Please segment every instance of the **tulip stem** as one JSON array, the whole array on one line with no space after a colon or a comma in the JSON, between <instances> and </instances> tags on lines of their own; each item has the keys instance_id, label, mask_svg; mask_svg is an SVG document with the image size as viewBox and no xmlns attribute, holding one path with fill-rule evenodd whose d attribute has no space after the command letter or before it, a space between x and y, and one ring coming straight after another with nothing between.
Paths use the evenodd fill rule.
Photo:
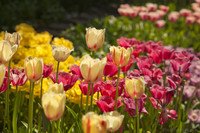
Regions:
<instances>
[{"instance_id":1,"label":"tulip stem","mask_svg":"<svg viewBox=\"0 0 200 133\"><path fill-rule=\"evenodd\" d=\"M18 86L16 86L16 95L14 107L13 116L12 124L13 128L13 133L17 133L17 124L18 114L17 116L18 112L19 104L19 100L18 91L17 93Z\"/></svg>"},{"instance_id":2,"label":"tulip stem","mask_svg":"<svg viewBox=\"0 0 200 133\"><path fill-rule=\"evenodd\" d=\"M115 112L117 109L117 101L118 95L119 81L120 71L120 67L118 67L118 71L117 84L116 92L115 101Z\"/></svg>"},{"instance_id":3,"label":"tulip stem","mask_svg":"<svg viewBox=\"0 0 200 133\"><path fill-rule=\"evenodd\" d=\"M38 132L41 132L42 118L41 116L42 112L42 108L39 106L38 110L39 108L39 115L38 113L39 117L37 118L39 118L38 123ZM42 90L43 86L43 78L41 78L41 84L40 97L40 104L42 101L42 94L43 88Z\"/></svg>"},{"instance_id":4,"label":"tulip stem","mask_svg":"<svg viewBox=\"0 0 200 133\"><path fill-rule=\"evenodd\" d=\"M52 128L52 133L55 133L55 121L52 121L52 126L51 124Z\"/></svg>"},{"instance_id":5,"label":"tulip stem","mask_svg":"<svg viewBox=\"0 0 200 133\"><path fill-rule=\"evenodd\" d=\"M81 101L80 106L80 110L82 110L82 106L83 94L81 90Z\"/></svg>"},{"instance_id":6,"label":"tulip stem","mask_svg":"<svg viewBox=\"0 0 200 133\"><path fill-rule=\"evenodd\" d=\"M93 84L92 82L91 94L91 111L93 108Z\"/></svg>"},{"instance_id":7,"label":"tulip stem","mask_svg":"<svg viewBox=\"0 0 200 133\"><path fill-rule=\"evenodd\" d=\"M59 66L60 62L58 60L57 68L56 79L56 84L58 80L58 78Z\"/></svg>"},{"instance_id":8,"label":"tulip stem","mask_svg":"<svg viewBox=\"0 0 200 133\"><path fill-rule=\"evenodd\" d=\"M8 66L8 72L7 85L7 89L5 93L6 93L5 96L6 94L5 99L5 118L4 129L6 124L7 124L8 128L8 132L10 132L10 125L9 110L9 99L10 85L10 67L11 61L10 59Z\"/></svg>"},{"instance_id":9,"label":"tulip stem","mask_svg":"<svg viewBox=\"0 0 200 133\"><path fill-rule=\"evenodd\" d=\"M88 109L88 103L89 97L90 87L90 83L88 81L88 86L87 95L86 104L86 108L85 113L87 113Z\"/></svg>"},{"instance_id":10,"label":"tulip stem","mask_svg":"<svg viewBox=\"0 0 200 133\"><path fill-rule=\"evenodd\" d=\"M138 112L137 99L135 99L135 104L136 112L137 122L136 126L137 124L137 133L139 133L139 116Z\"/></svg>"},{"instance_id":11,"label":"tulip stem","mask_svg":"<svg viewBox=\"0 0 200 133\"><path fill-rule=\"evenodd\" d=\"M29 99L29 120L28 124L30 125L28 125L29 129L29 133L32 133L33 121L33 107L34 93L34 82L31 82L30 80L30 90L29 94L30 92Z\"/></svg>"}]
</instances>

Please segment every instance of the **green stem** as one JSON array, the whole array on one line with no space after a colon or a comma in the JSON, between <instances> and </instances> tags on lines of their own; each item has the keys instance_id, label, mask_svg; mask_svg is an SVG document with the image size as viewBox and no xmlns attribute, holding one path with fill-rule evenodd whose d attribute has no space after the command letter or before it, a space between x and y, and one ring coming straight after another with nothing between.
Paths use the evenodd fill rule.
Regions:
<instances>
[{"instance_id":1,"label":"green stem","mask_svg":"<svg viewBox=\"0 0 200 133\"><path fill-rule=\"evenodd\" d=\"M85 113L87 113L88 109L88 103L89 97L90 87L90 83L88 81L88 86L87 95L86 104L86 108Z\"/></svg>"},{"instance_id":2,"label":"green stem","mask_svg":"<svg viewBox=\"0 0 200 133\"><path fill-rule=\"evenodd\" d=\"M34 93L34 82L31 82L30 80L30 90L29 103L29 123L28 121L29 125L29 133L32 133L33 123L33 107Z\"/></svg>"},{"instance_id":3,"label":"green stem","mask_svg":"<svg viewBox=\"0 0 200 133\"><path fill-rule=\"evenodd\" d=\"M38 119L39 119L38 122L38 132L40 133L41 132L42 120L41 113L42 115L42 108L40 108L40 105L38 109L39 109L39 112L38 116L39 114ZM42 87L43 89L43 78L41 78L41 84L40 97L40 103L42 102L41 98L42 100L42 92L43 94L42 90L43 91Z\"/></svg>"},{"instance_id":4,"label":"green stem","mask_svg":"<svg viewBox=\"0 0 200 133\"><path fill-rule=\"evenodd\" d=\"M55 133L55 121L52 121L52 126L51 124L52 128L52 133Z\"/></svg>"},{"instance_id":5,"label":"green stem","mask_svg":"<svg viewBox=\"0 0 200 133\"><path fill-rule=\"evenodd\" d=\"M58 78L59 66L60 62L58 60L57 68L56 79L56 84L58 80Z\"/></svg>"},{"instance_id":6,"label":"green stem","mask_svg":"<svg viewBox=\"0 0 200 133\"><path fill-rule=\"evenodd\" d=\"M93 107L93 84L92 82L91 94L91 103L90 101L91 105L90 104L91 107L91 111Z\"/></svg>"},{"instance_id":7,"label":"green stem","mask_svg":"<svg viewBox=\"0 0 200 133\"><path fill-rule=\"evenodd\" d=\"M10 125L9 110L9 99L10 85L10 69L11 59L9 62L8 68L8 72L7 85L7 89L5 93L6 93L5 100L5 112L6 110L5 115L5 124L4 122L5 126L7 123L8 128L8 132L10 132Z\"/></svg>"},{"instance_id":8,"label":"green stem","mask_svg":"<svg viewBox=\"0 0 200 133\"><path fill-rule=\"evenodd\" d=\"M106 81L106 77L107 78L105 75L104 81Z\"/></svg>"},{"instance_id":9,"label":"green stem","mask_svg":"<svg viewBox=\"0 0 200 133\"><path fill-rule=\"evenodd\" d=\"M82 106L83 94L81 90L81 100L80 107L82 110Z\"/></svg>"},{"instance_id":10,"label":"green stem","mask_svg":"<svg viewBox=\"0 0 200 133\"><path fill-rule=\"evenodd\" d=\"M18 114L17 116L18 112L19 104L19 100L18 91L17 93L18 86L16 86L16 96L15 101L13 114L12 125L13 129L13 133L17 133L17 124Z\"/></svg>"},{"instance_id":11,"label":"green stem","mask_svg":"<svg viewBox=\"0 0 200 133\"><path fill-rule=\"evenodd\" d=\"M137 133L139 133L139 116L138 112L137 99L135 99L135 105L136 111L137 123Z\"/></svg>"},{"instance_id":12,"label":"green stem","mask_svg":"<svg viewBox=\"0 0 200 133\"><path fill-rule=\"evenodd\" d=\"M120 69L120 67L118 67L118 71L117 84L116 92L115 101L115 112L117 109L117 101L118 95L119 83Z\"/></svg>"}]
</instances>

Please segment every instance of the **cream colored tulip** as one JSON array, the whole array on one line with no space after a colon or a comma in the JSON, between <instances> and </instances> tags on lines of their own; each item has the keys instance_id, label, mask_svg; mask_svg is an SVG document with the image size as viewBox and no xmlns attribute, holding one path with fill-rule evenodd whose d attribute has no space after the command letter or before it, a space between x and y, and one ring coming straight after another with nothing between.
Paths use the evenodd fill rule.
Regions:
<instances>
[{"instance_id":1,"label":"cream colored tulip","mask_svg":"<svg viewBox=\"0 0 200 133\"><path fill-rule=\"evenodd\" d=\"M132 48L128 48L126 49L122 47L118 46L119 47L111 46L110 49L111 56L113 61L118 67L122 67L128 64L129 61L132 53L133 51L133 49Z\"/></svg>"},{"instance_id":2,"label":"cream colored tulip","mask_svg":"<svg viewBox=\"0 0 200 133\"><path fill-rule=\"evenodd\" d=\"M53 56L56 61L62 62L66 61L69 56L71 52L72 51L74 50L71 50L68 48L61 45L55 46L56 45L52 45L52 52Z\"/></svg>"},{"instance_id":3,"label":"cream colored tulip","mask_svg":"<svg viewBox=\"0 0 200 133\"><path fill-rule=\"evenodd\" d=\"M103 117L98 115L93 112L89 112L83 116L82 119L82 124L83 132L86 133L106 133L107 128L106 127L106 121Z\"/></svg>"},{"instance_id":4,"label":"cream colored tulip","mask_svg":"<svg viewBox=\"0 0 200 133\"><path fill-rule=\"evenodd\" d=\"M15 53L17 51L18 45L11 45L8 41L4 40L0 41L0 64L4 64L8 62L12 57Z\"/></svg>"},{"instance_id":5,"label":"cream colored tulip","mask_svg":"<svg viewBox=\"0 0 200 133\"><path fill-rule=\"evenodd\" d=\"M35 82L41 79L42 78L43 70L43 59L40 59L34 58L30 56L31 57L27 57L25 60L24 65L25 73L29 81L30 80L31 82Z\"/></svg>"},{"instance_id":6,"label":"cream colored tulip","mask_svg":"<svg viewBox=\"0 0 200 133\"><path fill-rule=\"evenodd\" d=\"M145 82L143 77L138 78L140 79L133 79L135 78L130 79L126 78L125 80L125 84L126 92L130 97L136 99L140 98L143 94L145 90Z\"/></svg>"},{"instance_id":7,"label":"cream colored tulip","mask_svg":"<svg viewBox=\"0 0 200 133\"><path fill-rule=\"evenodd\" d=\"M85 55L82 60L81 64L80 65L80 70L83 77L86 81L91 82L92 82L92 83L97 81L101 79L103 75L104 68L106 64L107 60L107 59L105 56L102 60L98 59L94 59L89 56L90 55Z\"/></svg>"},{"instance_id":8,"label":"cream colored tulip","mask_svg":"<svg viewBox=\"0 0 200 133\"><path fill-rule=\"evenodd\" d=\"M119 112L115 111L110 111L112 112L107 112L103 114L104 119L106 119L107 127L107 129L111 132L115 132L119 129L122 124L124 117L124 115L121 115Z\"/></svg>"},{"instance_id":9,"label":"cream colored tulip","mask_svg":"<svg viewBox=\"0 0 200 133\"><path fill-rule=\"evenodd\" d=\"M21 35L17 32L11 33L13 34L6 32L5 33L4 40L8 41L12 46L15 45L19 45L20 43Z\"/></svg>"},{"instance_id":10,"label":"cream colored tulip","mask_svg":"<svg viewBox=\"0 0 200 133\"><path fill-rule=\"evenodd\" d=\"M5 66L4 65L0 65L0 76L1 74L0 79L0 88L2 85L4 80L5 74Z\"/></svg>"},{"instance_id":11,"label":"cream colored tulip","mask_svg":"<svg viewBox=\"0 0 200 133\"><path fill-rule=\"evenodd\" d=\"M103 29L97 30L99 29L88 27L90 28L86 28L86 36L85 34L86 39L86 43L88 47L91 51L94 51L100 49L103 44L105 35L105 29Z\"/></svg>"},{"instance_id":12,"label":"cream colored tulip","mask_svg":"<svg viewBox=\"0 0 200 133\"><path fill-rule=\"evenodd\" d=\"M45 93L42 97L42 106L44 110L44 112L46 116L49 120L57 120L63 115L65 108L66 97L62 82L60 84L54 83L56 84L50 84L50 86L49 91Z\"/></svg>"}]
</instances>

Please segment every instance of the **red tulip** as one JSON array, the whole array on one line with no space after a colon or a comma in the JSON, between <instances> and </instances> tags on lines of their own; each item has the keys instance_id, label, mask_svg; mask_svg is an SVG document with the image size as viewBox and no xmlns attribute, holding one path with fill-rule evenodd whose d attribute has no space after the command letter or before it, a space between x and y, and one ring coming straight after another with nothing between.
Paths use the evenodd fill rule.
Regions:
<instances>
[{"instance_id":1,"label":"red tulip","mask_svg":"<svg viewBox=\"0 0 200 133\"><path fill-rule=\"evenodd\" d=\"M101 96L100 99L99 98L96 102L98 106L102 112L109 112L114 111L115 101L115 100L111 98L113 97L106 96ZM121 99L118 99L117 102L117 107L118 109L121 105L122 107L123 102L122 104Z\"/></svg>"},{"instance_id":2,"label":"red tulip","mask_svg":"<svg viewBox=\"0 0 200 133\"><path fill-rule=\"evenodd\" d=\"M187 58L177 58L173 60L171 60L171 64L174 70L174 71L178 72L181 71L179 72L184 72L188 69L191 64L190 61L189 62Z\"/></svg>"},{"instance_id":3,"label":"red tulip","mask_svg":"<svg viewBox=\"0 0 200 133\"><path fill-rule=\"evenodd\" d=\"M132 47L136 44L141 44L141 41L138 40L134 38L128 39L130 38L123 37L119 37L121 38L117 39L117 44L118 42L119 46L123 47L127 49L127 48Z\"/></svg>"},{"instance_id":4,"label":"red tulip","mask_svg":"<svg viewBox=\"0 0 200 133\"><path fill-rule=\"evenodd\" d=\"M164 109L164 111L163 109L159 118L159 119L160 124L163 124L167 122L168 118L169 117L173 119L177 119L178 116L175 110Z\"/></svg>"},{"instance_id":5,"label":"red tulip","mask_svg":"<svg viewBox=\"0 0 200 133\"><path fill-rule=\"evenodd\" d=\"M43 71L43 78L50 77L48 76L52 73L53 69L53 64L49 65L44 64Z\"/></svg>"},{"instance_id":6,"label":"red tulip","mask_svg":"<svg viewBox=\"0 0 200 133\"><path fill-rule=\"evenodd\" d=\"M7 89L7 77L4 77L4 79L1 87L0 88L0 94L5 92Z\"/></svg>"},{"instance_id":7,"label":"red tulip","mask_svg":"<svg viewBox=\"0 0 200 133\"><path fill-rule=\"evenodd\" d=\"M24 69L19 70L15 69L11 69L10 73L11 77L10 75L12 85L15 86L21 86L25 84L27 80L28 80L26 75Z\"/></svg>"},{"instance_id":8,"label":"red tulip","mask_svg":"<svg viewBox=\"0 0 200 133\"><path fill-rule=\"evenodd\" d=\"M72 75L69 73L65 73L67 72L60 71L58 74L58 80L57 84L58 83L62 82L64 87L65 92L66 91L72 88L78 79L78 76L76 75ZM56 83L56 76L56 72L55 72L51 74L50 77L53 82Z\"/></svg>"},{"instance_id":9,"label":"red tulip","mask_svg":"<svg viewBox=\"0 0 200 133\"><path fill-rule=\"evenodd\" d=\"M159 100L163 99L163 98L166 94L167 91L166 88L163 87L156 84L155 84L151 87L150 88L151 93L154 98Z\"/></svg>"},{"instance_id":10,"label":"red tulip","mask_svg":"<svg viewBox=\"0 0 200 133\"><path fill-rule=\"evenodd\" d=\"M79 86L81 90L84 95L87 95L88 86L88 82L86 81L82 82L82 80L80 85L79 83ZM95 94L98 90L99 92L99 87L100 87L102 83L101 79L100 81L94 83L93 88L93 94ZM90 83L90 88L89 95L91 95L91 90L92 86Z\"/></svg>"},{"instance_id":11,"label":"red tulip","mask_svg":"<svg viewBox=\"0 0 200 133\"><path fill-rule=\"evenodd\" d=\"M83 79L82 75L80 71L80 67L77 65L72 65L70 71L72 74L76 75L81 79Z\"/></svg>"},{"instance_id":12,"label":"red tulip","mask_svg":"<svg viewBox=\"0 0 200 133\"><path fill-rule=\"evenodd\" d=\"M131 67L135 60L133 56L132 55L128 63L128 64L122 67L121 68L122 73L123 72L127 72Z\"/></svg>"},{"instance_id":13,"label":"red tulip","mask_svg":"<svg viewBox=\"0 0 200 133\"><path fill-rule=\"evenodd\" d=\"M145 68L149 69L153 66L152 65L153 60L152 59L145 56L141 56L141 57L136 59L136 61L137 65L140 70L143 68Z\"/></svg>"},{"instance_id":14,"label":"red tulip","mask_svg":"<svg viewBox=\"0 0 200 133\"><path fill-rule=\"evenodd\" d=\"M117 74L118 72L118 67L112 62L107 62L104 69L103 75L106 76L111 77Z\"/></svg>"}]
</instances>

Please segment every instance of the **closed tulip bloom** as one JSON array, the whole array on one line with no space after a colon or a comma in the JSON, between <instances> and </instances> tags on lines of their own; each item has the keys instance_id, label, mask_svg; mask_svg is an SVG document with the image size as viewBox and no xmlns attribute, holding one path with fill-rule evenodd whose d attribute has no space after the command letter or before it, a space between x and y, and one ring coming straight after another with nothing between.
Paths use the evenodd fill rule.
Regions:
<instances>
[{"instance_id":1,"label":"closed tulip bloom","mask_svg":"<svg viewBox=\"0 0 200 133\"><path fill-rule=\"evenodd\" d=\"M90 55L85 55L82 60L81 64L80 65L80 70L84 80L89 81L87 82L92 82L92 83L97 81L101 79L103 75L104 68L106 64L107 60L107 59L105 56L104 58L100 60L101 59L94 59L89 56Z\"/></svg>"},{"instance_id":2,"label":"closed tulip bloom","mask_svg":"<svg viewBox=\"0 0 200 133\"><path fill-rule=\"evenodd\" d=\"M15 45L19 45L20 43L21 35L17 32L11 33L13 34L6 32L5 33L4 40L8 41L12 46Z\"/></svg>"},{"instance_id":3,"label":"closed tulip bloom","mask_svg":"<svg viewBox=\"0 0 200 133\"><path fill-rule=\"evenodd\" d=\"M144 77L140 77L139 79L133 79L135 78L130 79L126 78L125 80L126 92L130 97L136 99L140 98L143 94L145 90L145 84Z\"/></svg>"},{"instance_id":4,"label":"closed tulip bloom","mask_svg":"<svg viewBox=\"0 0 200 133\"><path fill-rule=\"evenodd\" d=\"M5 74L5 66L4 65L0 65L0 76L1 74L0 79L0 88L2 85L4 80Z\"/></svg>"},{"instance_id":5,"label":"closed tulip bloom","mask_svg":"<svg viewBox=\"0 0 200 133\"><path fill-rule=\"evenodd\" d=\"M58 84L57 83L55 84L50 84L50 86L49 91L42 96L42 106L44 110L44 112L46 116L49 120L57 120L63 115L65 108L65 104L66 98L65 91L64 92L63 84L62 83Z\"/></svg>"},{"instance_id":6,"label":"closed tulip bloom","mask_svg":"<svg viewBox=\"0 0 200 133\"><path fill-rule=\"evenodd\" d=\"M55 46L56 45L52 45L52 52L53 56L56 61L62 62L66 61L69 56L71 52L72 51L74 50L71 50L68 48L61 45Z\"/></svg>"},{"instance_id":7,"label":"closed tulip bloom","mask_svg":"<svg viewBox=\"0 0 200 133\"><path fill-rule=\"evenodd\" d=\"M113 111L111 112L107 112L103 114L103 116L106 120L107 128L110 132L115 132L119 129L122 124L124 117L124 115L122 115L118 112L117 111Z\"/></svg>"},{"instance_id":8,"label":"closed tulip bloom","mask_svg":"<svg viewBox=\"0 0 200 133\"><path fill-rule=\"evenodd\" d=\"M42 76L43 72L43 59L40 59L34 58L30 56L31 57L27 57L25 60L24 65L25 73L29 81L30 80L32 82L34 82L40 80Z\"/></svg>"},{"instance_id":9,"label":"closed tulip bloom","mask_svg":"<svg viewBox=\"0 0 200 133\"><path fill-rule=\"evenodd\" d=\"M18 45L11 45L8 41L4 40L0 41L0 64L4 64L8 62L12 57L15 53L17 51Z\"/></svg>"},{"instance_id":10,"label":"closed tulip bloom","mask_svg":"<svg viewBox=\"0 0 200 133\"><path fill-rule=\"evenodd\" d=\"M163 28L165 26L166 22L163 20L160 20L156 21L156 27L159 28Z\"/></svg>"},{"instance_id":11,"label":"closed tulip bloom","mask_svg":"<svg viewBox=\"0 0 200 133\"><path fill-rule=\"evenodd\" d=\"M122 47L118 46L119 47L111 46L110 49L111 56L113 61L118 67L122 67L128 64L129 61L132 53L133 51L133 49L132 48L128 48L126 49Z\"/></svg>"},{"instance_id":12,"label":"closed tulip bloom","mask_svg":"<svg viewBox=\"0 0 200 133\"><path fill-rule=\"evenodd\" d=\"M91 51L94 51L100 49L103 44L105 35L105 29L103 29L97 30L99 29L88 27L90 28L86 28L86 36L85 34L86 39L86 43L88 47Z\"/></svg>"},{"instance_id":13,"label":"closed tulip bloom","mask_svg":"<svg viewBox=\"0 0 200 133\"><path fill-rule=\"evenodd\" d=\"M171 22L175 22L179 19L180 15L179 12L171 12L168 16L169 21Z\"/></svg>"},{"instance_id":14,"label":"closed tulip bloom","mask_svg":"<svg viewBox=\"0 0 200 133\"><path fill-rule=\"evenodd\" d=\"M106 121L103 117L98 115L93 112L89 112L83 116L82 119L82 124L83 132L86 133L104 133L108 132L105 130L107 130L106 125Z\"/></svg>"},{"instance_id":15,"label":"closed tulip bloom","mask_svg":"<svg viewBox=\"0 0 200 133\"><path fill-rule=\"evenodd\" d=\"M194 24L194 23L196 20L197 19L193 16L188 16L190 17L186 17L186 22L189 24Z\"/></svg>"}]
</instances>

